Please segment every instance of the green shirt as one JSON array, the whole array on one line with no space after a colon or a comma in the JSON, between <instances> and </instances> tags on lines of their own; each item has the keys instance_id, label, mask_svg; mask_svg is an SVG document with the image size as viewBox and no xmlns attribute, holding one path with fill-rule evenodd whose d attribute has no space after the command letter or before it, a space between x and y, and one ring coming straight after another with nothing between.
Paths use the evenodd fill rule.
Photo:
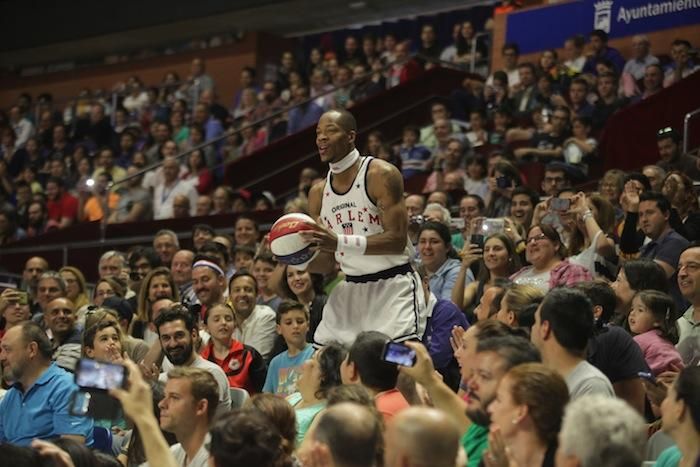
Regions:
<instances>
[{"instance_id":1,"label":"green shirt","mask_svg":"<svg viewBox=\"0 0 700 467\"><path fill-rule=\"evenodd\" d=\"M451 242L456 251L461 251L464 246L464 239L461 233L460 232L453 234L451 237Z\"/></svg>"},{"instance_id":2,"label":"green shirt","mask_svg":"<svg viewBox=\"0 0 700 467\"><path fill-rule=\"evenodd\" d=\"M467 462L466 467L478 467L481 461L484 452L488 447L488 438L489 428L473 423L471 425L462 437L460 441L467 455Z\"/></svg>"}]
</instances>

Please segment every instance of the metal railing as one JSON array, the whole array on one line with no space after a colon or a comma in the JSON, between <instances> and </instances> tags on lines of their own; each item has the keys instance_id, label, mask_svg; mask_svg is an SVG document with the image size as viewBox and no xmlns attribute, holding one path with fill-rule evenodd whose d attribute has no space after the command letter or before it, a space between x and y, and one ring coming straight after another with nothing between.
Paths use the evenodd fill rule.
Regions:
<instances>
[{"instance_id":1,"label":"metal railing","mask_svg":"<svg viewBox=\"0 0 700 467\"><path fill-rule=\"evenodd\" d=\"M688 144L689 146L689 137L690 121L696 116L700 115L700 108L699 108L687 113L684 118L683 129L683 154L687 154L689 151Z\"/></svg>"},{"instance_id":2,"label":"metal railing","mask_svg":"<svg viewBox=\"0 0 700 467\"><path fill-rule=\"evenodd\" d=\"M484 37L489 39L492 35L488 32L481 32L474 35L471 46L470 67L469 69L471 73L475 73L476 63L476 58L475 58L477 43L478 38ZM488 54L486 57L482 57L481 60L488 64L490 58ZM491 53L492 47L487 46L487 50Z\"/></svg>"},{"instance_id":3,"label":"metal railing","mask_svg":"<svg viewBox=\"0 0 700 467\"><path fill-rule=\"evenodd\" d=\"M107 248L113 248L125 245L144 244L152 242L152 235L137 235L115 238L107 238L107 222L100 222L100 238L89 241L80 241L57 244L35 245L24 247L17 247L3 248L3 253L10 254L31 254L61 250L62 265L69 264L69 251L96 247ZM408 105L387 115L367 126L359 128L359 132L368 132L406 112L433 100L436 96L432 94L420 99L411 101ZM246 188L259 183L296 165L300 161L310 160L318 154L314 150L303 155L296 161L277 168L273 171L269 171L257 178L246 182L241 188ZM192 236L192 231L178 231L178 238L187 239ZM216 228L219 233L233 234L233 227ZM263 231L271 229L271 223L264 223L259 226ZM204 147L221 139L217 138L204 143L199 147ZM292 194L293 190L279 195L283 197ZM456 69L462 70L457 66L452 65ZM197 149L192 148L187 154ZM156 167L161 164L155 164L151 167ZM222 162L219 166L226 164L226 162Z\"/></svg>"},{"instance_id":4,"label":"metal railing","mask_svg":"<svg viewBox=\"0 0 700 467\"><path fill-rule=\"evenodd\" d=\"M417 58L461 71L465 70L453 63L433 58L420 54L413 54L402 60L396 60L385 65L379 70L367 72L365 75L351 80L341 86L336 86L314 96L297 103L291 104L264 117L237 128L232 128L224 132L219 136L203 142L200 144L180 152L173 157L179 161L183 158L194 152L216 144L232 136L240 133L247 129L252 128L265 123L281 116L293 109L300 106L306 105L322 97L333 94L342 89L362 82L370 78L374 74L379 72L384 73L396 65L405 63L413 59ZM123 184L132 179L140 177L162 166L163 161L158 161L132 174L112 183L109 188ZM219 169L230 161L224 161L211 169ZM250 183L244 186L250 186Z\"/></svg>"}]
</instances>

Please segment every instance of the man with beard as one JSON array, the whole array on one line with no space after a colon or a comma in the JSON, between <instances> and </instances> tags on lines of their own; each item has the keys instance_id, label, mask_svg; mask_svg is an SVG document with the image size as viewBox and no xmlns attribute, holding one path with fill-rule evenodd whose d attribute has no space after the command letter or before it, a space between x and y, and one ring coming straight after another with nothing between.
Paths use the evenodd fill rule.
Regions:
<instances>
[{"instance_id":1,"label":"man with beard","mask_svg":"<svg viewBox=\"0 0 700 467\"><path fill-rule=\"evenodd\" d=\"M233 275L229 283L229 298L232 304L238 325L234 331L233 337L239 340L244 344L254 348L269 362L272 350L277 333L276 314L269 306L257 304L258 286L255 277L250 273L243 271Z\"/></svg>"},{"instance_id":2,"label":"man with beard","mask_svg":"<svg viewBox=\"0 0 700 467\"><path fill-rule=\"evenodd\" d=\"M700 158L689 154L682 154L681 143L682 145L682 137L676 130L670 127L666 127L657 132L657 147L660 158L657 165L668 172L676 170L684 173L694 180L700 179Z\"/></svg>"},{"instance_id":3,"label":"man with beard","mask_svg":"<svg viewBox=\"0 0 700 467\"><path fill-rule=\"evenodd\" d=\"M37 303L37 292L39 277L49 268L47 261L41 257L32 257L26 261L22 276L22 289L26 291L29 295L29 302L31 306L32 314L39 311Z\"/></svg>"},{"instance_id":4,"label":"man with beard","mask_svg":"<svg viewBox=\"0 0 700 467\"><path fill-rule=\"evenodd\" d=\"M164 311L154 320L157 328L162 349L165 355L175 368L180 367L190 367L203 369L212 374L217 383L219 391L219 402L217 413L228 411L231 407L231 402L227 377L219 366L202 358L194 349L194 343L198 335L197 324L193 315L181 304L176 304ZM164 382L168 381L168 374L162 372L158 379Z\"/></svg>"},{"instance_id":5,"label":"man with beard","mask_svg":"<svg viewBox=\"0 0 700 467\"><path fill-rule=\"evenodd\" d=\"M25 229L28 237L35 237L45 233L48 227L48 222L46 206L41 200L34 200L29 205L27 211L27 228Z\"/></svg>"},{"instance_id":6,"label":"man with beard","mask_svg":"<svg viewBox=\"0 0 700 467\"><path fill-rule=\"evenodd\" d=\"M48 303L47 308L44 314L44 322L54 350L52 358L58 366L67 370L73 372L77 363L81 356L82 346L82 334L81 330L75 327L76 316L74 303L67 298L60 297L55 299Z\"/></svg>"},{"instance_id":7,"label":"man with beard","mask_svg":"<svg viewBox=\"0 0 700 467\"><path fill-rule=\"evenodd\" d=\"M51 176L46 183L47 205L48 219L57 222L60 229L70 226L76 221L78 212L78 200L65 190L65 183L63 179Z\"/></svg>"},{"instance_id":8,"label":"man with beard","mask_svg":"<svg viewBox=\"0 0 700 467\"><path fill-rule=\"evenodd\" d=\"M470 362L469 376L465 378L468 398L465 402L457 395L436 375L428 351L422 344L411 342L405 344L416 351L416 364L412 367L401 367L401 372L405 373L426 388L436 407L451 415L452 419L458 423L463 433L460 442L464 448L468 459L467 467L475 467L479 465L484 451L487 449L490 417L486 409L495 398L498 385L505 374L512 368L523 363L540 362L540 356L535 347L523 337L505 334L512 332L499 325L472 326L467 332L470 336L469 342L462 343L460 350L465 357L469 347L473 353ZM465 372L463 359L456 354Z\"/></svg>"},{"instance_id":9,"label":"man with beard","mask_svg":"<svg viewBox=\"0 0 700 467\"><path fill-rule=\"evenodd\" d=\"M54 439L58 437L70 438L80 443L92 444L93 420L88 417L78 417L70 415L69 408L72 394L79 388L73 383L73 376L51 362L52 346L44 331L36 324L31 322L23 322L7 331L0 345L0 360L6 376L14 382L0 403L0 443L9 443L27 447L35 439Z\"/></svg>"}]
</instances>

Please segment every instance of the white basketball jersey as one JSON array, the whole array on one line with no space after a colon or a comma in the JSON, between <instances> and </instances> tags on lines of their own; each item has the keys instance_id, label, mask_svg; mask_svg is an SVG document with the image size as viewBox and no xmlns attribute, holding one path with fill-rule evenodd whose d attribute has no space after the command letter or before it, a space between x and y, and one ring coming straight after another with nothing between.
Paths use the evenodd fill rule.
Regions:
<instances>
[{"instance_id":1,"label":"white basketball jersey","mask_svg":"<svg viewBox=\"0 0 700 467\"><path fill-rule=\"evenodd\" d=\"M331 183L331 172L329 171L322 195L323 196L320 214L320 221L328 228L337 234L371 236L384 232L379 210L369 197L367 190L367 170L373 157L362 157L360 168L353 183L348 191L342 194L335 192ZM410 255L407 246L401 255L346 255L336 252L335 257L343 272L352 276L371 274L409 263Z\"/></svg>"}]
</instances>

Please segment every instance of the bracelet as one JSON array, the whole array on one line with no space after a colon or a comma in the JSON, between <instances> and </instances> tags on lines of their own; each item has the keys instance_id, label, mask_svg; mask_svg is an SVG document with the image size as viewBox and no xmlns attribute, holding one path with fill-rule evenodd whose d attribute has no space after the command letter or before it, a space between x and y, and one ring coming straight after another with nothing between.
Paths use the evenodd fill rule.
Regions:
<instances>
[{"instance_id":1,"label":"bracelet","mask_svg":"<svg viewBox=\"0 0 700 467\"><path fill-rule=\"evenodd\" d=\"M593 216L593 214L591 210L586 210L581 216L581 217L584 222L589 219L587 218L592 218Z\"/></svg>"},{"instance_id":2,"label":"bracelet","mask_svg":"<svg viewBox=\"0 0 700 467\"><path fill-rule=\"evenodd\" d=\"M337 238L337 252L342 254L353 255L364 255L367 245L367 237L360 235L346 235L340 234Z\"/></svg>"}]
</instances>

